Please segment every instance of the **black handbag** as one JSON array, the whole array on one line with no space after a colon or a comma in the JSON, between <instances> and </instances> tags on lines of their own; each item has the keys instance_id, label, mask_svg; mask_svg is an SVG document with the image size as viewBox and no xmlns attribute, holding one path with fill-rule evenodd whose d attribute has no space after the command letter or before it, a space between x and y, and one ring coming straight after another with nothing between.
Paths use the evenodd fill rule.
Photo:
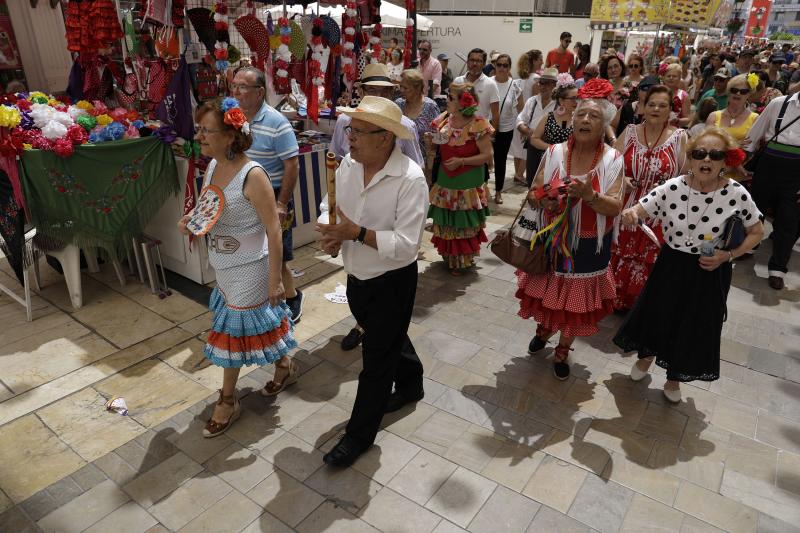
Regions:
<instances>
[{"instance_id":1,"label":"black handbag","mask_svg":"<svg viewBox=\"0 0 800 533\"><path fill-rule=\"evenodd\" d=\"M796 117L784 127L781 127L782 121L790 99L790 97L786 97L780 110L775 126L776 132L769 140L758 148L752 155L749 160L744 163L743 168L749 172L755 172L758 167L759 161L764 151L768 144L776 140L780 134L796 122L800 118L800 114Z\"/></svg>"},{"instance_id":2,"label":"black handbag","mask_svg":"<svg viewBox=\"0 0 800 533\"><path fill-rule=\"evenodd\" d=\"M721 249L729 251L739 247L746 238L746 232L742 218L738 215L733 215L729 217L723 230L722 241L722 245Z\"/></svg>"}]
</instances>

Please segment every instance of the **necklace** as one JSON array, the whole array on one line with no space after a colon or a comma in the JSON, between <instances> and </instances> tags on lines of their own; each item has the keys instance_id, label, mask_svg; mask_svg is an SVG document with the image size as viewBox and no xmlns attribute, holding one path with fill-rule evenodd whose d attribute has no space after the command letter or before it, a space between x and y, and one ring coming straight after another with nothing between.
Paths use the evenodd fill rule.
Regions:
<instances>
[{"instance_id":1,"label":"necklace","mask_svg":"<svg viewBox=\"0 0 800 533\"><path fill-rule=\"evenodd\" d=\"M653 145L650 145L647 135L647 125L646 120L643 124L644 140L648 150L644 155L649 159L652 155L653 149L657 144L664 132L668 124L668 121L664 123L659 134L653 143Z\"/></svg>"},{"instance_id":2,"label":"necklace","mask_svg":"<svg viewBox=\"0 0 800 533\"><path fill-rule=\"evenodd\" d=\"M575 139L571 136L568 141L567 148L566 173L567 180L571 177L572 156L575 143ZM604 144L601 138L596 150L591 165L587 171L587 175L596 166L601 156L604 149Z\"/></svg>"},{"instance_id":3,"label":"necklace","mask_svg":"<svg viewBox=\"0 0 800 533\"><path fill-rule=\"evenodd\" d=\"M733 127L734 124L737 119L743 114L746 109L743 109L738 113L734 116L732 114L729 107L727 108L726 108L724 112L727 112L728 116L731 117L730 120L729 127Z\"/></svg>"},{"instance_id":4,"label":"necklace","mask_svg":"<svg viewBox=\"0 0 800 533\"><path fill-rule=\"evenodd\" d=\"M687 224L687 228L689 228L685 242L686 247L690 248L694 246L694 241L691 232L693 230L692 226L696 227L696 224L690 224L688 216L690 206L694 190L688 183L687 184L691 190L686 203L685 217ZM709 206L713 204L716 193L719 188L719 176L715 183L716 187L711 198L711 202L705 202L705 207L696 222L700 222L705 214Z\"/></svg>"}]
</instances>

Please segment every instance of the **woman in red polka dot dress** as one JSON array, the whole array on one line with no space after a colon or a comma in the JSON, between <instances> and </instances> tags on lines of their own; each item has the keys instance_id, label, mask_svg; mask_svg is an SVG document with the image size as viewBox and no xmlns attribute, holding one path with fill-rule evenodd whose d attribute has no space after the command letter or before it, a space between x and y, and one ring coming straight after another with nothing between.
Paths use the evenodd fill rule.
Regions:
<instances>
[{"instance_id":1,"label":"woman in red polka dot dress","mask_svg":"<svg viewBox=\"0 0 800 533\"><path fill-rule=\"evenodd\" d=\"M573 136L565 143L554 145L547 151L528 197L529 204L538 211L537 228L546 228L564 212L567 197L536 199L536 190L545 184L570 177L565 193L570 197L569 228L563 246L569 249L569 254L551 249L553 269L545 274L531 275L518 270L518 289L516 295L520 300L519 317L536 319L538 327L529 347L529 353L536 353L545 347L549 338L560 332L559 343L555 349L554 374L559 379L568 379L570 369L567 360L575 336L590 336L598 331L597 322L612 311L616 293L614 281L609 265L615 218L621 210L624 185L622 173L623 159L620 153L603 142L605 127L609 125L615 114L615 108L606 98L613 88L607 80L595 79L584 85L577 95L580 99L573 116Z\"/></svg>"}]
</instances>

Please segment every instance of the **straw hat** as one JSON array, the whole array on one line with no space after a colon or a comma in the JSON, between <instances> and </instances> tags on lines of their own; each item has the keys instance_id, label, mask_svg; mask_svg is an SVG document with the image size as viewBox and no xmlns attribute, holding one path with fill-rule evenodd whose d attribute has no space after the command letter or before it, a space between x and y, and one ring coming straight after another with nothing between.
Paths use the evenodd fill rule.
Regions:
<instances>
[{"instance_id":1,"label":"straw hat","mask_svg":"<svg viewBox=\"0 0 800 533\"><path fill-rule=\"evenodd\" d=\"M393 87L396 85L390 80L388 66L382 63L369 63L364 69L363 74L360 80L360 85L367 85L387 87Z\"/></svg>"},{"instance_id":2,"label":"straw hat","mask_svg":"<svg viewBox=\"0 0 800 533\"><path fill-rule=\"evenodd\" d=\"M543 79L547 80L556 81L558 80L558 73L559 75L558 69L551 67L543 70L543 71L539 79Z\"/></svg>"},{"instance_id":3,"label":"straw hat","mask_svg":"<svg viewBox=\"0 0 800 533\"><path fill-rule=\"evenodd\" d=\"M390 100L381 97L373 96L364 96L361 100L357 108L353 109L348 107L337 107L337 111L349 116L354 119L362 120L391 132L399 138L404 139L411 139L412 136L408 129L402 124L402 112L398 106ZM367 74L365 70L365 78Z\"/></svg>"}]
</instances>

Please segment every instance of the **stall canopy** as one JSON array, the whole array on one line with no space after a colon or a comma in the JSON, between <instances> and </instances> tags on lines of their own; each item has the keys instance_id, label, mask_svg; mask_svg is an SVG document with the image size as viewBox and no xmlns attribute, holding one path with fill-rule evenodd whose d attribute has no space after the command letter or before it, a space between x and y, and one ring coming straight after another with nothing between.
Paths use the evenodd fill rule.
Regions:
<instances>
[{"instance_id":1,"label":"stall canopy","mask_svg":"<svg viewBox=\"0 0 800 533\"><path fill-rule=\"evenodd\" d=\"M407 24L407 12L405 8L386 2L381 2L380 9L381 23L384 28L406 28ZM319 11L319 15L328 14L339 24L341 24L341 16L345 9L343 6L330 6L332 7L319 6L315 3L309 3L305 11L302 6L298 4L285 6L288 14L315 14ZM417 14L417 29L423 31L428 31L433 25L434 20ZM280 5L269 9L273 17L281 16L284 8Z\"/></svg>"},{"instance_id":2,"label":"stall canopy","mask_svg":"<svg viewBox=\"0 0 800 533\"><path fill-rule=\"evenodd\" d=\"M626 2L619 2L615 0L593 0L591 14L592 25L598 29L606 29L601 26L612 26L611 30L648 24L660 24L679 27L706 28L713 24L720 7L730 3L730 0L709 0L701 2L694 0L630 0Z\"/></svg>"}]
</instances>

